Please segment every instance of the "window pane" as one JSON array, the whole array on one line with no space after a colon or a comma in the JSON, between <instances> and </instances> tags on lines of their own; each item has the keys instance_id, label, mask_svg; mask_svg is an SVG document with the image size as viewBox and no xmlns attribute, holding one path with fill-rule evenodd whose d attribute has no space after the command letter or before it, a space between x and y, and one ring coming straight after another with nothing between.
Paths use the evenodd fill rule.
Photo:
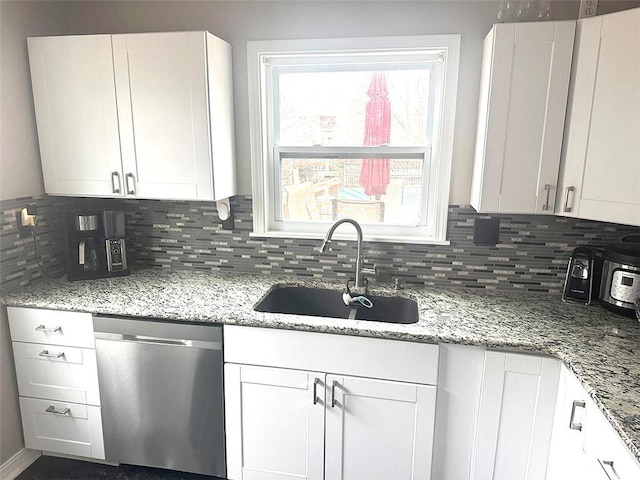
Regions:
<instances>
[{"instance_id":1,"label":"window pane","mask_svg":"<svg viewBox=\"0 0 640 480\"><path fill-rule=\"evenodd\" d=\"M420 224L424 160L420 158L394 159L328 159L306 158L281 158L280 171L282 207L279 220L301 222L332 222L340 218L351 217L364 224L376 224L414 226Z\"/></svg>"},{"instance_id":2,"label":"window pane","mask_svg":"<svg viewBox=\"0 0 640 480\"><path fill-rule=\"evenodd\" d=\"M278 76L279 88L279 144L290 146L352 146L388 144L392 146L414 146L427 144L428 118L430 91L430 69L425 66L421 68L380 71L281 72Z\"/></svg>"}]
</instances>

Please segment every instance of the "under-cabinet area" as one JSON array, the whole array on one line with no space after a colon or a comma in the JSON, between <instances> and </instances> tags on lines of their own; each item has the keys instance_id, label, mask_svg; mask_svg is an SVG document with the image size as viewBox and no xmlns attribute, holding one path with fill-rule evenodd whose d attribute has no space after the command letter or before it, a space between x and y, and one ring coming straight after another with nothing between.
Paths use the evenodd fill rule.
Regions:
<instances>
[{"instance_id":1,"label":"under-cabinet area","mask_svg":"<svg viewBox=\"0 0 640 480\"><path fill-rule=\"evenodd\" d=\"M189 327L189 323L134 318L135 332L122 323L131 320L85 313L13 306L8 308L26 447L56 454L198 472L182 447L195 439L196 428L174 449L169 445L176 434L163 433L169 449L139 457L110 456L106 440L124 445L144 444L151 411L162 412L171 401L171 418L200 419L197 423L224 421L226 433L207 446L207 451L222 449L228 480L276 479L386 479L390 478L464 480L561 479L584 468L587 479L635 479L640 472L640 464L581 383L557 358L532 352L494 349L484 346L413 341L410 334L406 338L336 334L330 325L308 331L233 324L223 325L223 343L215 339L211 345L224 351L224 379L188 352L208 348L207 343L180 333L179 327ZM149 347L158 353L145 368L145 385L163 382L169 389L143 403L129 386L141 354L110 359L103 353L97 356L95 339L120 331L116 349ZM127 414L105 415L112 401L105 392L117 377ZM224 409L203 400L224 391ZM197 363L173 371L168 365L189 357ZM164 458L170 450L179 455L166 464ZM188 372L200 364L204 369L195 377ZM354 321L358 328L367 328L367 321ZM194 327L209 331L211 327L202 323Z\"/></svg>"}]
</instances>

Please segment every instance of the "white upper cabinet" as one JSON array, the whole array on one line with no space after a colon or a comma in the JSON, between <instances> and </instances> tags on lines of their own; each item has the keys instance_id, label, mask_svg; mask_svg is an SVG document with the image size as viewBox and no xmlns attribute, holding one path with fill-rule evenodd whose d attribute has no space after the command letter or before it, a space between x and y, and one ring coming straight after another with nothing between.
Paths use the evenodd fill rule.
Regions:
<instances>
[{"instance_id":1,"label":"white upper cabinet","mask_svg":"<svg viewBox=\"0 0 640 480\"><path fill-rule=\"evenodd\" d=\"M54 195L73 195L122 196L122 189L117 190L122 168L121 162L111 43L111 35L29 38L28 43L36 118L46 193Z\"/></svg>"},{"instance_id":2,"label":"white upper cabinet","mask_svg":"<svg viewBox=\"0 0 640 480\"><path fill-rule=\"evenodd\" d=\"M562 215L634 225L640 225L640 138L640 8L579 20L565 134L565 140L556 212Z\"/></svg>"},{"instance_id":3,"label":"white upper cabinet","mask_svg":"<svg viewBox=\"0 0 640 480\"><path fill-rule=\"evenodd\" d=\"M29 38L29 47L37 121L46 191L50 194L93 196L119 196L160 199L213 200L230 197L236 193L230 45L206 32L162 33Z\"/></svg>"},{"instance_id":4,"label":"white upper cabinet","mask_svg":"<svg viewBox=\"0 0 640 480\"><path fill-rule=\"evenodd\" d=\"M554 209L571 63L575 26L575 21L496 24L485 38L484 45L477 132L471 198L471 204L477 211L493 213L513 213L552 214Z\"/></svg>"}]
</instances>

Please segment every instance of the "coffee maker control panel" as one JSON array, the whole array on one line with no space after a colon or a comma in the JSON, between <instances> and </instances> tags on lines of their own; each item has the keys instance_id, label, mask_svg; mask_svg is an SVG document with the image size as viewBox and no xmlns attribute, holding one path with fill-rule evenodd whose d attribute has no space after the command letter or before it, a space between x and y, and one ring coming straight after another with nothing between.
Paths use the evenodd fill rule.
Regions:
<instances>
[{"instance_id":1,"label":"coffee maker control panel","mask_svg":"<svg viewBox=\"0 0 640 480\"><path fill-rule=\"evenodd\" d=\"M127 269L126 260L125 243L124 239L106 239L107 266L109 271L123 271Z\"/></svg>"}]
</instances>

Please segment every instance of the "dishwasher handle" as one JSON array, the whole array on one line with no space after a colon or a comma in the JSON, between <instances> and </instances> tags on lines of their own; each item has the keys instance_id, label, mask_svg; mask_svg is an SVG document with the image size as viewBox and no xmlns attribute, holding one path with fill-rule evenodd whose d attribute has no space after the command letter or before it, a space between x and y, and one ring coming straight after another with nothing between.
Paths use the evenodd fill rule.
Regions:
<instances>
[{"instance_id":1,"label":"dishwasher handle","mask_svg":"<svg viewBox=\"0 0 640 480\"><path fill-rule=\"evenodd\" d=\"M168 346L188 347L215 350L222 350L222 343L220 342L205 341L193 340L175 339L138 335L132 335L116 333L98 332L94 332L94 338L97 340L102 340L122 342L148 344L152 344Z\"/></svg>"},{"instance_id":2,"label":"dishwasher handle","mask_svg":"<svg viewBox=\"0 0 640 480\"><path fill-rule=\"evenodd\" d=\"M153 319L139 319L116 317L93 316L94 336L96 340L102 340L181 347L192 347L218 350L222 350L223 337L221 325L196 324L184 322L170 322Z\"/></svg>"},{"instance_id":3,"label":"dishwasher handle","mask_svg":"<svg viewBox=\"0 0 640 480\"><path fill-rule=\"evenodd\" d=\"M122 341L134 342L143 343L152 343L166 345L188 346L192 346L192 341L173 339L160 338L148 336L136 335L122 335Z\"/></svg>"}]
</instances>

